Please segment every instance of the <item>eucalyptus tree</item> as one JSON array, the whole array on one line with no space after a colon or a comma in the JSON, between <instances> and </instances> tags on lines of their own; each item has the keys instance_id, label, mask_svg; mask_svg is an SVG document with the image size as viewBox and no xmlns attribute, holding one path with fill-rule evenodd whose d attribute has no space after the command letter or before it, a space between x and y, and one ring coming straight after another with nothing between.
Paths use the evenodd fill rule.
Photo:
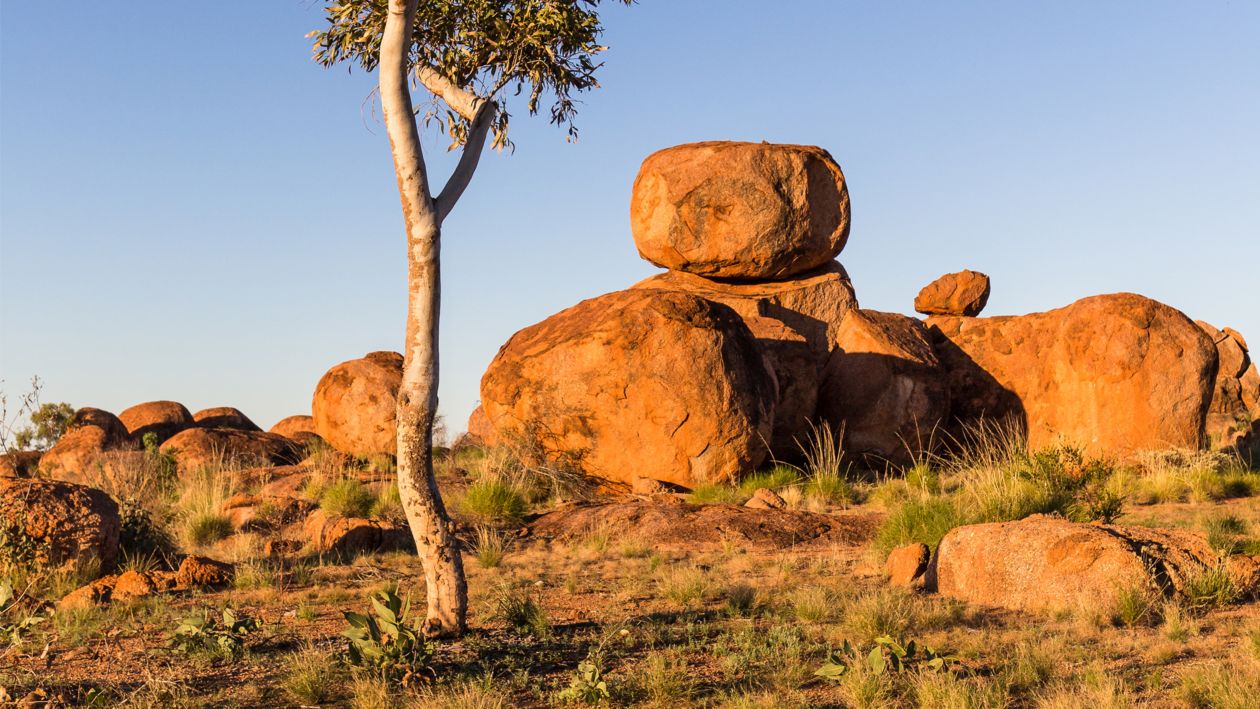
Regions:
<instances>
[{"instance_id":1,"label":"eucalyptus tree","mask_svg":"<svg viewBox=\"0 0 1260 709\"><path fill-rule=\"evenodd\" d=\"M437 407L440 292L440 249L442 224L468 187L488 138L495 149L509 148L509 105L520 101L531 116L545 108L552 123L567 129L568 139L577 139L575 94L597 87L598 55L607 49L598 43L603 27L597 13L601 0L338 0L325 5L327 26L312 33L315 59L326 67L344 62L379 74L379 98L391 149L405 226L408 268L408 303L403 376L397 402L398 483L403 506L424 566L427 591L426 633L437 636L462 634L466 627L467 591L459 549L434 478L432 432ZM419 140L422 124L446 132L451 139L450 149L462 151L455 167L435 196ZM412 102L412 89L427 99L418 110ZM630 5L634 0L609 0Z\"/></svg>"}]
</instances>

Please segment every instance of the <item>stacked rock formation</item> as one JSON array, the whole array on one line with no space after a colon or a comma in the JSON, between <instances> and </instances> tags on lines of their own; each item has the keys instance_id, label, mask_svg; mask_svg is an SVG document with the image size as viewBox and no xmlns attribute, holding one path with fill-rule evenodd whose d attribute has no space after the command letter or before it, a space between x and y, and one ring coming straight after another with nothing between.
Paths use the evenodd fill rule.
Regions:
<instances>
[{"instance_id":1,"label":"stacked rock formation","mask_svg":"<svg viewBox=\"0 0 1260 709\"><path fill-rule=\"evenodd\" d=\"M1247 342L1239 332L1229 327L1219 329L1204 321L1195 322L1208 335L1215 347L1219 364L1214 382L1207 418L1207 436L1214 447L1238 450L1245 458L1260 462L1260 376L1255 362L1251 359Z\"/></svg>"},{"instance_id":2,"label":"stacked rock formation","mask_svg":"<svg viewBox=\"0 0 1260 709\"><path fill-rule=\"evenodd\" d=\"M647 157L634 184L630 213L632 230L641 257L670 270L619 292L591 299L518 333L502 348L482 379L482 409L473 416L478 430L491 427L499 438L526 440L549 456L565 458L590 475L627 483L641 477L689 486L737 477L762 463L771 451L779 458L792 457L815 415L823 370L844 316L858 305L846 271L835 260L849 235L849 196L841 169L823 149L807 146L709 142L673 147Z\"/></svg>"}]
</instances>

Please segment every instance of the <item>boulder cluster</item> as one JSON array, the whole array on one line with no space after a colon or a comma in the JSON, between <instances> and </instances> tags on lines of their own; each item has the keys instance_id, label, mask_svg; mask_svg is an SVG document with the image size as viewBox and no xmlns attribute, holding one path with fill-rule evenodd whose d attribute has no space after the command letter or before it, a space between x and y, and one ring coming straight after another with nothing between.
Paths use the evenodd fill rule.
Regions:
<instances>
[{"instance_id":1,"label":"boulder cluster","mask_svg":"<svg viewBox=\"0 0 1260 709\"><path fill-rule=\"evenodd\" d=\"M922 289L913 305L927 320L860 308L851 281L837 258L850 234L850 202L843 172L827 152L817 147L707 141L668 148L646 158L634 183L629 217L640 256L668 270L618 292L592 298L517 333L500 350L481 379L481 406L470 419L468 430L486 441L509 440L604 479L631 484L640 477L688 486L738 477L767 460L794 460L817 425L842 435L844 449L875 468L905 465L943 440L959 440L979 420L1011 419L1026 432L1031 446L1068 442L1096 454L1124 454L1144 448L1203 447L1209 411L1244 419L1246 381L1255 382L1255 368L1226 341L1206 333L1180 311L1141 296L1125 293L1092 297L1049 312L1012 317L978 317L989 299L989 277L970 270L948 274Z\"/></svg>"}]
</instances>

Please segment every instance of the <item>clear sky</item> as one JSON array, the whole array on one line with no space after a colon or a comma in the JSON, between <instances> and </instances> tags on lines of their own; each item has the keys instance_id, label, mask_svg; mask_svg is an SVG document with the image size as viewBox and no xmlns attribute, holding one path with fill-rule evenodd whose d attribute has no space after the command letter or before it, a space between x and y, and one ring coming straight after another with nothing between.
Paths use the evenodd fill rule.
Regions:
<instances>
[{"instance_id":1,"label":"clear sky","mask_svg":"<svg viewBox=\"0 0 1260 709\"><path fill-rule=\"evenodd\" d=\"M475 405L480 374L510 334L584 298L628 286L656 269L638 259L627 224L630 187L642 157L661 147L707 138L817 144L831 151L847 174L852 201L853 233L842 256L864 307L909 313L917 289L942 273L969 267L992 275L989 314L1016 314L1059 307L1086 295L1134 290L1260 340L1260 3L1237 1L900 2L643 0L637 7L607 7L603 88L585 97L575 146L542 118L514 118L515 155L489 154L445 228L441 406L455 431ZM313 385L329 366L372 350L401 348L405 306L404 236L387 143L368 96L376 76L321 68L312 62L306 32L321 25L320 4L311 0L227 0L216 2L3 2L0 15L0 374L11 400L34 373L46 380L45 398L115 410L159 397L180 400L191 408L236 405L264 426L309 408ZM452 163L439 136L429 136L432 171L443 175Z\"/></svg>"}]
</instances>

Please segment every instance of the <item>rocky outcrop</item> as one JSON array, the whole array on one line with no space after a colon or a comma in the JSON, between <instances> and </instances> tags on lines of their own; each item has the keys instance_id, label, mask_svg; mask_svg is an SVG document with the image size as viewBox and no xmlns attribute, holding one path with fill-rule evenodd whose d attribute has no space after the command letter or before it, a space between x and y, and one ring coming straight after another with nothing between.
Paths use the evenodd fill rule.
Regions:
<instances>
[{"instance_id":1,"label":"rocky outcrop","mask_svg":"<svg viewBox=\"0 0 1260 709\"><path fill-rule=\"evenodd\" d=\"M146 434L154 434L159 445L176 434L194 425L195 421L188 409L178 402L161 400L143 403L131 407L121 412L118 417L133 439L140 442Z\"/></svg>"},{"instance_id":2,"label":"rocky outcrop","mask_svg":"<svg viewBox=\"0 0 1260 709\"><path fill-rule=\"evenodd\" d=\"M193 417L198 427L209 429L228 429L252 432L261 432L262 429L251 420L240 410L233 407L213 407L196 412Z\"/></svg>"},{"instance_id":3,"label":"rocky outcrop","mask_svg":"<svg viewBox=\"0 0 1260 709\"><path fill-rule=\"evenodd\" d=\"M914 301L914 307L917 312L929 315L951 315L973 317L979 315L987 303L990 293L990 278L985 274L968 270L944 275L926 286L919 292Z\"/></svg>"},{"instance_id":4,"label":"rocky outcrop","mask_svg":"<svg viewBox=\"0 0 1260 709\"><path fill-rule=\"evenodd\" d=\"M1219 364L1206 420L1206 433L1211 445L1216 449L1237 450L1250 460L1253 455L1252 447L1260 448L1251 431L1253 421L1260 412L1257 401L1260 397L1260 378L1247 348L1246 341L1241 334L1231 328L1218 329L1205 321L1196 321L1197 325L1207 334L1215 346Z\"/></svg>"},{"instance_id":5,"label":"rocky outcrop","mask_svg":"<svg viewBox=\"0 0 1260 709\"><path fill-rule=\"evenodd\" d=\"M764 459L774 419L777 385L747 326L729 307L682 293L631 289L590 299L515 334L500 350L481 380L481 402L500 435L513 434L532 439L545 454L568 460L589 475L627 483L639 476L685 485L726 480L750 471Z\"/></svg>"},{"instance_id":6,"label":"rocky outcrop","mask_svg":"<svg viewBox=\"0 0 1260 709\"><path fill-rule=\"evenodd\" d=\"M82 482L90 480L100 465L103 454L109 451L134 450L137 444L121 421L110 412L88 407L78 410L65 432L51 449L46 452L40 461L40 468L52 477L72 482Z\"/></svg>"},{"instance_id":7,"label":"rocky outcrop","mask_svg":"<svg viewBox=\"0 0 1260 709\"><path fill-rule=\"evenodd\" d=\"M842 322L834 351L827 363L818 406L819 416L837 431L842 431L845 451L857 456L869 467L881 469L889 465L904 466L931 450L940 437L939 427L945 423L949 410L949 393L945 374L931 344L929 332L921 321L902 315L869 310L852 310Z\"/></svg>"},{"instance_id":8,"label":"rocky outcrop","mask_svg":"<svg viewBox=\"0 0 1260 709\"><path fill-rule=\"evenodd\" d=\"M234 566L204 557L190 556L184 558L176 571L143 571L131 570L102 577L64 596L56 605L62 610L88 608L99 605L138 599L158 594L218 588L230 584L234 576Z\"/></svg>"},{"instance_id":9,"label":"rocky outcrop","mask_svg":"<svg viewBox=\"0 0 1260 709\"><path fill-rule=\"evenodd\" d=\"M29 556L29 560L40 566L51 567L74 565L85 568L95 565L98 570L108 570L117 559L119 550L120 518L117 504L102 491L69 482L34 478L0 477L0 521L6 536L5 543L11 553Z\"/></svg>"},{"instance_id":10,"label":"rocky outcrop","mask_svg":"<svg viewBox=\"0 0 1260 709\"><path fill-rule=\"evenodd\" d=\"M936 352L948 375L951 417L956 427L981 419L1013 418L1026 429L1029 446L1035 448L1065 442L1083 447L1090 454L1123 454L1140 449L1199 448L1203 444L1205 417L1211 397L1217 359L1211 339L1180 311L1133 293L1088 297L1064 308L1022 316L978 318L935 316L928 319Z\"/></svg>"},{"instance_id":11,"label":"rocky outcrop","mask_svg":"<svg viewBox=\"0 0 1260 709\"><path fill-rule=\"evenodd\" d=\"M303 458L305 453L301 446L288 438L272 433L225 428L193 428L176 435L161 446L160 451L174 456L181 474L203 469L221 467L277 466L295 464Z\"/></svg>"},{"instance_id":12,"label":"rocky outcrop","mask_svg":"<svg viewBox=\"0 0 1260 709\"><path fill-rule=\"evenodd\" d=\"M822 266L841 252L849 235L849 197L841 169L824 149L812 146L730 142L703 142L676 146L651 154L643 163L634 184L631 205L631 226L641 257L663 268L717 278L780 279Z\"/></svg>"},{"instance_id":13,"label":"rocky outcrop","mask_svg":"<svg viewBox=\"0 0 1260 709\"><path fill-rule=\"evenodd\" d=\"M671 272L654 276L638 283L632 288L681 292L728 305L744 320L776 376L779 388L775 420L770 442L772 454L779 460L794 460L800 455L798 443L808 436L810 422L815 416L823 367L834 346L840 324L847 313L858 306L848 275L840 264L832 262L812 271L781 281L745 282L720 281L682 272Z\"/></svg>"},{"instance_id":14,"label":"rocky outcrop","mask_svg":"<svg viewBox=\"0 0 1260 709\"><path fill-rule=\"evenodd\" d=\"M312 400L312 410L316 433L335 449L346 454L365 457L382 454L396 454L395 407L402 376L403 356L393 352L373 352L362 358L341 363L329 370L319 381Z\"/></svg>"},{"instance_id":15,"label":"rocky outcrop","mask_svg":"<svg viewBox=\"0 0 1260 709\"><path fill-rule=\"evenodd\" d=\"M1180 594L1187 580L1219 564L1217 555L1201 536L1180 530L1074 523L1055 517L1036 515L1017 522L970 525L954 529L943 538L934 557L928 583L945 596L982 605L1029 611L1083 610L1106 613L1114 609L1119 594L1131 590L1145 591L1153 596Z\"/></svg>"}]
</instances>

